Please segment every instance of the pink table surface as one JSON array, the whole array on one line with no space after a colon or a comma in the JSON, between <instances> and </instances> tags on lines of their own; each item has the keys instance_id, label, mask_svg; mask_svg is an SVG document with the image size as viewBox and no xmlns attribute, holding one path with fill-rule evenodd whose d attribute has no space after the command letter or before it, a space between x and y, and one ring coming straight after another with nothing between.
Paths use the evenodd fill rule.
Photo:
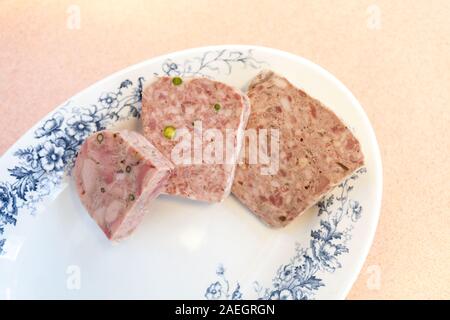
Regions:
<instances>
[{"instance_id":1,"label":"pink table surface","mask_svg":"<svg viewBox=\"0 0 450 320\"><path fill-rule=\"evenodd\" d=\"M375 240L365 264L348 297L352 299L435 298L450 298L450 13L450 2L445 0L365 1L282 1L275 0L189 1L49 1L1 0L0 5L0 123L1 131L0 154L7 150L27 129L64 100L103 77L132 64L161 54L192 47L219 44L257 44L286 50L316 62L333 73L349 87L364 107L374 127L381 148L384 171L384 192L381 216ZM79 30L74 14L80 9Z\"/></svg>"}]
</instances>

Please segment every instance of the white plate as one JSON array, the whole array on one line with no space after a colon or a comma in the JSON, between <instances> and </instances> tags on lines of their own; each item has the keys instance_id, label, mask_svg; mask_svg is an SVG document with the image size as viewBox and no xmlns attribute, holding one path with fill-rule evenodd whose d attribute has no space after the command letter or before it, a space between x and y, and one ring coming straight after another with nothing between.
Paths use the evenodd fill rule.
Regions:
<instances>
[{"instance_id":1,"label":"white plate","mask_svg":"<svg viewBox=\"0 0 450 320\"><path fill-rule=\"evenodd\" d=\"M253 299L257 298L306 299L339 299L345 297L360 271L373 239L379 215L382 189L382 170L379 150L373 130L361 106L347 88L329 73L311 62L292 54L262 47L230 45L192 49L155 58L123 70L97 83L70 99L26 133L0 160L0 298L164 298ZM284 229L269 229L231 196L222 203L210 205L164 196L158 197L143 223L133 236L117 245L112 245L83 209L70 178L64 174L71 164L76 150L88 134L98 129L114 127L137 129L142 79L155 75L208 76L245 90L249 81L262 68L269 68L280 73L334 110L349 126L360 140L367 162L365 167L326 197L321 207L315 206Z\"/></svg>"}]
</instances>

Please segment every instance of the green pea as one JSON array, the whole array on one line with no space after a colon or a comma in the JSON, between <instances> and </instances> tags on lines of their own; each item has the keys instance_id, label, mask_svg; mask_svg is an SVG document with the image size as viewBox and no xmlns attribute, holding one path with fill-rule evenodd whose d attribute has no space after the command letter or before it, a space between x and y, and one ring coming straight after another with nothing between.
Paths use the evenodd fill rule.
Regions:
<instances>
[{"instance_id":1,"label":"green pea","mask_svg":"<svg viewBox=\"0 0 450 320\"><path fill-rule=\"evenodd\" d=\"M214 109L217 113L221 108L221 105L219 103L215 103L217 104L214 104Z\"/></svg>"},{"instance_id":2,"label":"green pea","mask_svg":"<svg viewBox=\"0 0 450 320\"><path fill-rule=\"evenodd\" d=\"M169 139L173 139L174 138L176 133L176 129L172 126L166 126L163 130L163 134L165 138Z\"/></svg>"},{"instance_id":3,"label":"green pea","mask_svg":"<svg viewBox=\"0 0 450 320\"><path fill-rule=\"evenodd\" d=\"M177 86L182 84L183 81L182 80L180 77L174 77L172 80L173 85Z\"/></svg>"}]
</instances>

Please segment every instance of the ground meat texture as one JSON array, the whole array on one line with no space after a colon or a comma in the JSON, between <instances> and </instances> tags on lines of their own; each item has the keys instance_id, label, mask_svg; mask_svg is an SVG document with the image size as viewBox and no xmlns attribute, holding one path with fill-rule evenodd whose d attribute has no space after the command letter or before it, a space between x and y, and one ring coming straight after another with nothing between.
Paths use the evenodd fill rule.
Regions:
<instances>
[{"instance_id":1,"label":"ground meat texture","mask_svg":"<svg viewBox=\"0 0 450 320\"><path fill-rule=\"evenodd\" d=\"M151 201L161 193L167 181L173 166L148 140L138 133L124 130L120 131L105 131L95 133L86 139L79 152L76 160L73 175L78 193L82 203L92 217L110 240L119 240L131 234L141 221Z\"/></svg>"},{"instance_id":2,"label":"ground meat texture","mask_svg":"<svg viewBox=\"0 0 450 320\"><path fill-rule=\"evenodd\" d=\"M243 152L244 163L237 167L234 183L232 189L233 194L254 213L270 226L283 227L314 204L333 187L363 165L364 160L358 140L336 115L320 102L294 86L284 78L270 71L262 71L250 84L248 92L252 107L252 113L249 119L247 128L271 128L278 129L280 133L279 160L279 169L274 175L261 175L261 164L249 164Z\"/></svg>"},{"instance_id":3,"label":"ground meat texture","mask_svg":"<svg viewBox=\"0 0 450 320\"><path fill-rule=\"evenodd\" d=\"M182 137L179 132L188 132L191 136L191 151L190 155L191 163L181 163L174 161L176 167L166 187L165 193L208 202L219 202L229 195L241 146L244 130L250 111L250 105L247 97L238 90L223 83L204 78L182 78L159 77L147 84L143 92L142 111L143 130L145 137L155 145L165 156L172 160L172 152L181 141ZM203 135L208 129L216 129L222 136L223 155L222 160L207 164L204 157L200 163L195 162L194 149L199 150L202 156L209 145L218 142ZM227 154L226 149L226 139L227 129L234 134L232 151ZM194 135L204 142L201 149L194 145ZM203 134L199 131L198 123L201 124Z\"/></svg>"}]
</instances>

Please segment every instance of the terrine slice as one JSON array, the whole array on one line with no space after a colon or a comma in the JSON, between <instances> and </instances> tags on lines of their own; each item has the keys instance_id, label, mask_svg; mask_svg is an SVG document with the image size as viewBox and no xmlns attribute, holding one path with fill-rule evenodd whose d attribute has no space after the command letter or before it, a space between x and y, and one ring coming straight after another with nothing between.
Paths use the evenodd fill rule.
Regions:
<instances>
[{"instance_id":1,"label":"terrine slice","mask_svg":"<svg viewBox=\"0 0 450 320\"><path fill-rule=\"evenodd\" d=\"M78 154L73 172L77 190L82 203L92 217L110 240L119 240L131 234L141 221L151 201L160 194L164 188L173 166L150 142L138 133L124 130L120 131L113 131L105 130L93 134L84 142Z\"/></svg>"},{"instance_id":2,"label":"terrine slice","mask_svg":"<svg viewBox=\"0 0 450 320\"><path fill-rule=\"evenodd\" d=\"M282 227L313 205L332 188L363 165L364 159L359 142L342 121L329 109L320 102L294 86L285 78L270 71L263 71L252 80L247 93L253 109L248 122L247 129L258 129L278 130L279 146L277 170L271 174L266 174L260 169L266 165L259 163L250 163L246 152L242 152L243 162L237 167L232 192L237 198L266 223L275 227Z\"/></svg>"},{"instance_id":3,"label":"terrine slice","mask_svg":"<svg viewBox=\"0 0 450 320\"><path fill-rule=\"evenodd\" d=\"M142 111L142 118L144 135L168 158L175 164L175 168L164 191L168 194L209 202L220 202L230 193L236 164L241 146L243 134L250 111L248 99L240 90L220 82L205 78L158 77L146 86L143 92Z\"/></svg>"}]
</instances>

